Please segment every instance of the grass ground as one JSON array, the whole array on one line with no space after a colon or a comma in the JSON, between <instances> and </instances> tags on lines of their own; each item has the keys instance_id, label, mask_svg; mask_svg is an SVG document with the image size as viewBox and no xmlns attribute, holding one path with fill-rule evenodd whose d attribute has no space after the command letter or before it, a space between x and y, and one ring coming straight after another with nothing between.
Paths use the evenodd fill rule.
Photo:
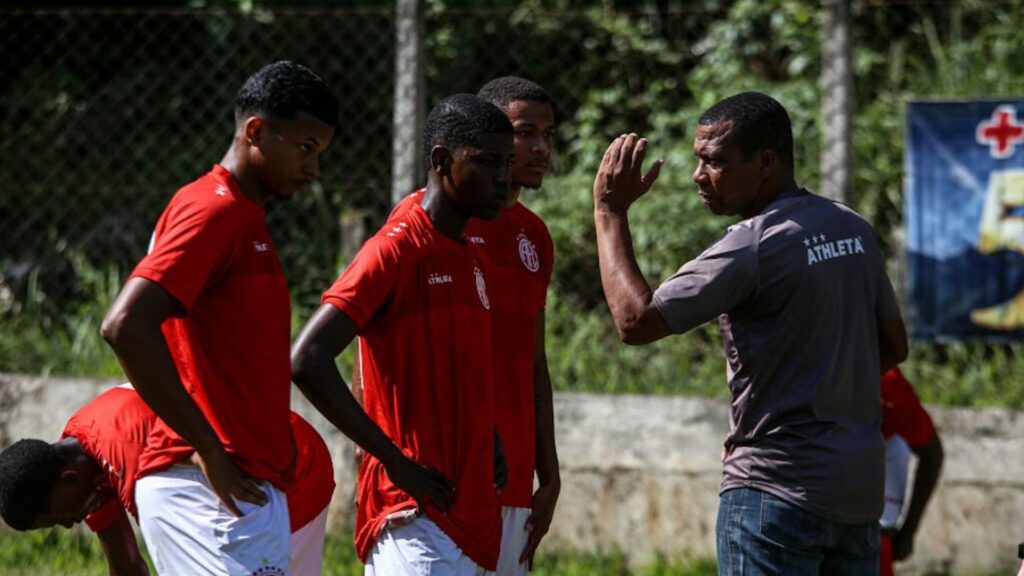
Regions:
<instances>
[{"instance_id":1,"label":"grass ground","mask_svg":"<svg viewBox=\"0 0 1024 576\"><path fill-rule=\"evenodd\" d=\"M0 576L105 576L107 572L103 554L96 538L86 531L57 529L20 533L0 528ZM713 560L660 560L639 569L631 569L622 553L602 554L545 554L539 557L532 574L538 576L709 576L717 573ZM329 536L325 547L324 576L362 576L362 565L355 555L349 536Z\"/></svg>"}]
</instances>

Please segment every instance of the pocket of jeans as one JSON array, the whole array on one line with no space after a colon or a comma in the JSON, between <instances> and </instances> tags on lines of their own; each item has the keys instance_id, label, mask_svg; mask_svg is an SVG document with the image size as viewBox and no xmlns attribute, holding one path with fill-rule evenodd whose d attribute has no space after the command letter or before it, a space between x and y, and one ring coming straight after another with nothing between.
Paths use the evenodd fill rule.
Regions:
<instances>
[{"instance_id":1,"label":"pocket of jeans","mask_svg":"<svg viewBox=\"0 0 1024 576\"><path fill-rule=\"evenodd\" d=\"M770 494L764 493L761 500L760 523L760 532L763 537L778 545L791 550L812 551L821 547L821 541L825 536L821 519L799 507Z\"/></svg>"}]
</instances>

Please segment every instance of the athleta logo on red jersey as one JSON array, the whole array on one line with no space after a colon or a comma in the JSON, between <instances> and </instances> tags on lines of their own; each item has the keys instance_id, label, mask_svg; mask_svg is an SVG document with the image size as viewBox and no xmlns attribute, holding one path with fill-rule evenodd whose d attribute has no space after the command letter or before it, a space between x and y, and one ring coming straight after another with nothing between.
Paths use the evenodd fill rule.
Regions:
<instances>
[{"instance_id":1,"label":"athleta logo on red jersey","mask_svg":"<svg viewBox=\"0 0 1024 576\"><path fill-rule=\"evenodd\" d=\"M267 252L269 249L269 243L261 243L255 240L253 243L256 252Z\"/></svg>"},{"instance_id":2,"label":"athleta logo on red jersey","mask_svg":"<svg viewBox=\"0 0 1024 576\"><path fill-rule=\"evenodd\" d=\"M524 266L531 272L537 272L540 267L540 262L535 245L527 238L524 232L520 232L517 237L518 243L518 250L520 258Z\"/></svg>"},{"instance_id":3,"label":"athleta logo on red jersey","mask_svg":"<svg viewBox=\"0 0 1024 576\"><path fill-rule=\"evenodd\" d=\"M486 284L482 272L478 267L474 267L474 272L478 294L482 304L485 309L490 309L489 300L486 291Z\"/></svg>"},{"instance_id":4,"label":"athleta logo on red jersey","mask_svg":"<svg viewBox=\"0 0 1024 576\"><path fill-rule=\"evenodd\" d=\"M485 241L483 237L477 236L468 236L467 238L471 243L478 244L485 244Z\"/></svg>"},{"instance_id":5,"label":"athleta logo on red jersey","mask_svg":"<svg viewBox=\"0 0 1024 576\"><path fill-rule=\"evenodd\" d=\"M451 283L453 282L452 276L447 274L442 274L432 273L428 275L428 285L435 285Z\"/></svg>"}]
</instances>

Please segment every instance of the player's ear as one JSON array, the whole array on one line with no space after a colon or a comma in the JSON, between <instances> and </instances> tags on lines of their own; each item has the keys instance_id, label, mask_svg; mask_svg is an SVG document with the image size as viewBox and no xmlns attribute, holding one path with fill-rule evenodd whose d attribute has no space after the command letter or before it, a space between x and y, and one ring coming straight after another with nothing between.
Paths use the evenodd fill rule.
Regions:
<instances>
[{"instance_id":1,"label":"player's ear","mask_svg":"<svg viewBox=\"0 0 1024 576\"><path fill-rule=\"evenodd\" d=\"M78 471L71 467L66 467L60 471L58 478L58 482L65 484L73 484L77 483L79 474L78 475Z\"/></svg>"},{"instance_id":2,"label":"player's ear","mask_svg":"<svg viewBox=\"0 0 1024 576\"><path fill-rule=\"evenodd\" d=\"M244 120L243 125L243 132L248 143L253 146L258 147L261 145L266 125L261 117L253 115Z\"/></svg>"},{"instance_id":3,"label":"player's ear","mask_svg":"<svg viewBox=\"0 0 1024 576\"><path fill-rule=\"evenodd\" d=\"M776 170L779 160L778 155L775 150L766 148L758 151L759 158L758 159L761 176L767 178Z\"/></svg>"},{"instance_id":4,"label":"player's ear","mask_svg":"<svg viewBox=\"0 0 1024 576\"><path fill-rule=\"evenodd\" d=\"M453 160L451 152L448 148L440 145L436 145L431 149L430 158L431 170L443 176L447 175L450 171Z\"/></svg>"}]
</instances>

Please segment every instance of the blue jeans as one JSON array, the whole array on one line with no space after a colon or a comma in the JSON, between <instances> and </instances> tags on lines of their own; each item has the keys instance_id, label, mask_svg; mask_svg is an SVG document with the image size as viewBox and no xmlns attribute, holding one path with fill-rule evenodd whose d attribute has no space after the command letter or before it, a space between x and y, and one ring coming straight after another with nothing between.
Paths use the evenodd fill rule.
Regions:
<instances>
[{"instance_id":1,"label":"blue jeans","mask_svg":"<svg viewBox=\"0 0 1024 576\"><path fill-rule=\"evenodd\" d=\"M741 488L729 490L721 494L716 530L718 571L719 576L879 576L879 523L861 524L843 524L826 519L772 495L755 489Z\"/></svg>"}]
</instances>

